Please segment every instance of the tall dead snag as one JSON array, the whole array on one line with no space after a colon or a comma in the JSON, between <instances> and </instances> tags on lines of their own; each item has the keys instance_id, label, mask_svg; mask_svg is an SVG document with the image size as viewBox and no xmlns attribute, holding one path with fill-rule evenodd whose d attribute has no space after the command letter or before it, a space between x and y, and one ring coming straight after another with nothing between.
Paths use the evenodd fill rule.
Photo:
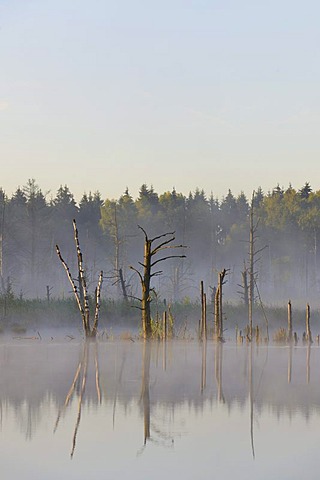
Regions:
<instances>
[{"instance_id":1,"label":"tall dead snag","mask_svg":"<svg viewBox=\"0 0 320 480\"><path fill-rule=\"evenodd\" d=\"M249 333L250 339L252 339L253 317L254 288L254 255L255 235L256 227L254 226L254 222L253 218L254 212L253 205L254 195L253 193L252 198L250 212L250 219L249 242L249 278L248 299L249 303L248 307Z\"/></svg>"},{"instance_id":2,"label":"tall dead snag","mask_svg":"<svg viewBox=\"0 0 320 480\"><path fill-rule=\"evenodd\" d=\"M123 275L123 271L120 267L119 272L119 278L122 291L124 300L127 304L128 303L128 299L127 288Z\"/></svg>"},{"instance_id":3,"label":"tall dead snag","mask_svg":"<svg viewBox=\"0 0 320 480\"><path fill-rule=\"evenodd\" d=\"M202 280L200 283L200 288L201 308L201 319L199 323L199 339L206 339L207 337L207 329L206 308L206 293L204 293L204 284Z\"/></svg>"},{"instance_id":4,"label":"tall dead snag","mask_svg":"<svg viewBox=\"0 0 320 480\"><path fill-rule=\"evenodd\" d=\"M237 292L241 297L244 303L246 310L247 311L248 311L249 305L249 296L248 277L248 270L244 261L244 268L242 272L241 273L241 284L236 285L241 288L241 290Z\"/></svg>"},{"instance_id":5,"label":"tall dead snag","mask_svg":"<svg viewBox=\"0 0 320 480\"><path fill-rule=\"evenodd\" d=\"M312 343L312 336L310 326L310 306L311 305L307 304L306 309L306 340L308 343Z\"/></svg>"},{"instance_id":6,"label":"tall dead snag","mask_svg":"<svg viewBox=\"0 0 320 480\"><path fill-rule=\"evenodd\" d=\"M77 287L67 264L64 259L63 259L58 245L56 245L56 252L65 270L73 290L79 310L81 314L84 332L86 337L95 337L97 332L98 322L99 318L100 302L101 289L103 280L103 272L101 271L99 275L98 286L97 284L95 299L95 313L93 326L91 329L90 320L90 314L89 299L83 263L83 258L79 243L78 232L75 219L73 220L74 238L76 247L78 266L78 273L77 277L79 282L79 290Z\"/></svg>"},{"instance_id":7,"label":"tall dead snag","mask_svg":"<svg viewBox=\"0 0 320 480\"><path fill-rule=\"evenodd\" d=\"M257 255L263 251L267 247L265 246L260 249L256 249L256 243L258 239L257 231L259 223L259 218L255 223L254 218L254 200L255 192L253 192L251 201L249 218L250 222L249 231L249 265L248 272L249 276L248 293L248 312L249 334L250 341L252 340L253 328L253 307L254 301L255 289L257 289L257 273L255 270L255 265L260 258L257 258Z\"/></svg>"},{"instance_id":8,"label":"tall dead snag","mask_svg":"<svg viewBox=\"0 0 320 480\"><path fill-rule=\"evenodd\" d=\"M289 300L288 303L288 328L287 337L289 342L292 342L293 337L292 330L292 309L291 300Z\"/></svg>"},{"instance_id":9,"label":"tall dead snag","mask_svg":"<svg viewBox=\"0 0 320 480\"><path fill-rule=\"evenodd\" d=\"M218 273L218 286L215 293L215 317L214 332L216 339L222 341L223 339L223 320L222 297L222 290L224 283L224 280L228 270L224 269Z\"/></svg>"},{"instance_id":10,"label":"tall dead snag","mask_svg":"<svg viewBox=\"0 0 320 480\"><path fill-rule=\"evenodd\" d=\"M151 272L154 266L161 262L171 258L185 258L185 255L169 255L159 259L153 260L158 253L168 249L187 248L182 245L170 245L175 240L174 233L176 232L168 232L150 239L144 229L140 226L137 227L143 232L145 237L144 248L144 261L139 263L143 268L143 274L137 269L132 266L129 267L136 272L139 277L142 291L142 297L137 299L141 302L141 307L137 307L141 310L143 337L146 339L151 338L152 333L151 322L151 313L150 308L152 287L151 289L151 279L162 274L162 271ZM154 246L154 243L160 240L159 245ZM170 237L165 240L160 241L166 237Z\"/></svg>"}]
</instances>

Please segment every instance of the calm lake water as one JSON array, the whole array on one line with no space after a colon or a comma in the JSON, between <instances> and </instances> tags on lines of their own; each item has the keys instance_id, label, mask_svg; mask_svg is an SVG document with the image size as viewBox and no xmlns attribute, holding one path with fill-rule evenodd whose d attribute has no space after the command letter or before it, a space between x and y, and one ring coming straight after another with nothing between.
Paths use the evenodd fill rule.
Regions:
<instances>
[{"instance_id":1,"label":"calm lake water","mask_svg":"<svg viewBox=\"0 0 320 480\"><path fill-rule=\"evenodd\" d=\"M290 347L243 345L189 342L183 341L145 344L139 341L109 341L85 344L80 340L61 339L0 339L0 439L1 479L78 479L234 479L319 479L320 413L320 349L317 345Z\"/></svg>"}]
</instances>

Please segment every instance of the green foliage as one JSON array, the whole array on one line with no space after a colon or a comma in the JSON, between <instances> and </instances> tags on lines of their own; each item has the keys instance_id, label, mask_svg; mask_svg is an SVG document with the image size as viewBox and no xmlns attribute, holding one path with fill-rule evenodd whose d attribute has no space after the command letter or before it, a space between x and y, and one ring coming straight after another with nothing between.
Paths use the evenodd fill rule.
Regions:
<instances>
[{"instance_id":1,"label":"green foliage","mask_svg":"<svg viewBox=\"0 0 320 480\"><path fill-rule=\"evenodd\" d=\"M249 203L244 192L237 195L230 191L220 200L198 188L186 196L173 189L158 195L152 186L143 184L136 199L130 195L128 189L117 199L102 199L99 192L84 194L78 205L68 185L60 186L54 198L48 199L34 179L30 179L10 197L0 190L0 232L3 236L2 247L2 275L4 279L10 274L13 295L22 290L25 297L46 297L46 284L53 288L52 295L61 296L69 292L69 287L63 275L54 251L56 242L62 247L71 270L75 271L76 263L71 219L76 218L79 226L80 241L86 261L85 267L89 285L95 280L100 269L113 275L121 268L127 285L134 296L137 289L137 281L130 278L128 266L140 260L142 247L137 227L139 223L155 236L167 231L174 231L177 242L188 246L186 263L168 262L164 269L161 286L167 290L160 295L176 302L188 296L194 301L199 280L204 280L207 285L214 285L217 271L222 267L230 268L233 273L233 287L241 282L241 271L248 252L248 223ZM292 296L300 293L302 281L305 294L312 290L313 298L317 297L319 255L320 217L320 191L313 191L308 181L298 191L290 185L286 189L278 185L266 194L258 187L253 200L255 221L259 222L257 248L268 246L268 251L261 253L261 260L257 264L258 278L262 279L270 295ZM114 297L122 295L115 279Z\"/></svg>"}]
</instances>

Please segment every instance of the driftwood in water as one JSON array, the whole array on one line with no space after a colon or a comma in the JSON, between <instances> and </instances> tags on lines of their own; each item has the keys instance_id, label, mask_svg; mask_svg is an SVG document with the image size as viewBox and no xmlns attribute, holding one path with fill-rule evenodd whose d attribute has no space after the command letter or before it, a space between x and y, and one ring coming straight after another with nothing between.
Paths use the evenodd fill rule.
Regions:
<instances>
[{"instance_id":1,"label":"driftwood in water","mask_svg":"<svg viewBox=\"0 0 320 480\"><path fill-rule=\"evenodd\" d=\"M56 252L65 270L73 291L82 319L83 327L86 337L95 337L97 332L98 322L99 318L100 302L101 289L103 280L103 272L101 271L99 275L98 286L97 284L95 299L95 311L93 327L91 329L90 320L90 314L89 299L83 263L83 258L79 243L78 232L75 219L73 220L74 238L76 247L77 255L79 287L79 291L77 288L68 266L62 256L58 245L56 245Z\"/></svg>"}]
</instances>

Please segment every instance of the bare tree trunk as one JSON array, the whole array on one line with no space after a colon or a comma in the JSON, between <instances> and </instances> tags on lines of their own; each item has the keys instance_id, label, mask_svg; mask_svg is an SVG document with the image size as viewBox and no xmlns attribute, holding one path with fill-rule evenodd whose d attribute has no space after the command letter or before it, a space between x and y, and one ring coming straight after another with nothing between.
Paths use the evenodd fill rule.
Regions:
<instances>
[{"instance_id":1,"label":"bare tree trunk","mask_svg":"<svg viewBox=\"0 0 320 480\"><path fill-rule=\"evenodd\" d=\"M223 340L223 308L222 297L223 293L222 292L223 282L225 274L225 270L224 270L219 273L219 317L220 315L219 322L219 339L222 340Z\"/></svg>"},{"instance_id":2,"label":"bare tree trunk","mask_svg":"<svg viewBox=\"0 0 320 480\"><path fill-rule=\"evenodd\" d=\"M5 227L4 229L5 215L5 195L3 191L1 191L1 196L0 200L2 200L1 224L0 233L0 270L1 286L4 291L4 283L3 276L4 272L3 265L3 253L4 235Z\"/></svg>"},{"instance_id":3,"label":"bare tree trunk","mask_svg":"<svg viewBox=\"0 0 320 480\"><path fill-rule=\"evenodd\" d=\"M206 297L206 293L204 293L204 285L203 281L201 281L200 285L200 289L201 309L201 318L199 322L199 339L204 341L207 337L207 312Z\"/></svg>"},{"instance_id":4,"label":"bare tree trunk","mask_svg":"<svg viewBox=\"0 0 320 480\"><path fill-rule=\"evenodd\" d=\"M103 271L101 271L99 277L98 284L96 289L96 293L95 298L96 296L95 305L95 314L93 327L91 332L91 336L95 337L97 332L99 317L100 308L101 304L101 289L103 281Z\"/></svg>"},{"instance_id":5,"label":"bare tree trunk","mask_svg":"<svg viewBox=\"0 0 320 480\"><path fill-rule=\"evenodd\" d=\"M150 307L151 299L151 278L160 275L163 271L152 272L152 268L157 264L170 258L185 258L185 255L172 255L166 256L157 260L153 260L154 256L161 251L168 249L179 248L186 248L182 245L167 245L173 241L176 237L172 236L175 232L169 232L150 239L149 238L145 230L139 226L139 227L143 232L145 236L144 249L144 259L143 263L139 262L139 263L143 268L143 275L137 269L132 266L129 267L138 274L141 283L142 295L140 299L138 299L141 303L142 330L144 339L148 339L152 336L151 313ZM152 243L162 238L167 236L170 235L171 237L156 246L152 249Z\"/></svg>"},{"instance_id":6,"label":"bare tree trunk","mask_svg":"<svg viewBox=\"0 0 320 480\"><path fill-rule=\"evenodd\" d=\"M80 247L78 235L78 231L75 220L73 220L74 236L76 246L77 254L79 275L79 279L81 287L83 294L83 301L85 316L85 332L88 337L91 333L90 328L90 318L89 299L88 295L85 275L83 266L83 262L82 253Z\"/></svg>"},{"instance_id":7,"label":"bare tree trunk","mask_svg":"<svg viewBox=\"0 0 320 480\"><path fill-rule=\"evenodd\" d=\"M309 304L307 304L306 309L306 340L308 343L312 343L312 336L310 326L310 308Z\"/></svg>"},{"instance_id":8,"label":"bare tree trunk","mask_svg":"<svg viewBox=\"0 0 320 480\"><path fill-rule=\"evenodd\" d=\"M222 341L223 339L223 313L222 292L224 281L225 276L228 270L224 269L218 274L218 286L216 290L215 299L215 325L214 332L216 339Z\"/></svg>"},{"instance_id":9,"label":"bare tree trunk","mask_svg":"<svg viewBox=\"0 0 320 480\"><path fill-rule=\"evenodd\" d=\"M59 258L67 274L67 276L72 287L76 300L79 309L81 314L83 325L84 330L86 333L86 319L84 310L76 287L68 266L62 257L58 245L56 245L56 251Z\"/></svg>"},{"instance_id":10,"label":"bare tree trunk","mask_svg":"<svg viewBox=\"0 0 320 480\"><path fill-rule=\"evenodd\" d=\"M250 221L249 244L249 277L248 300L249 304L248 307L249 335L252 340L253 320L253 313L254 291L254 232L253 209L253 205L254 193L252 196L250 211Z\"/></svg>"},{"instance_id":11,"label":"bare tree trunk","mask_svg":"<svg viewBox=\"0 0 320 480\"><path fill-rule=\"evenodd\" d=\"M166 309L163 313L163 340L167 341L167 312Z\"/></svg>"},{"instance_id":12,"label":"bare tree trunk","mask_svg":"<svg viewBox=\"0 0 320 480\"><path fill-rule=\"evenodd\" d=\"M142 323L144 338L146 339L151 337L152 330L151 327L151 316L150 305L151 297L150 299L151 262L151 240L146 240L144 247L144 281L142 291Z\"/></svg>"},{"instance_id":13,"label":"bare tree trunk","mask_svg":"<svg viewBox=\"0 0 320 480\"><path fill-rule=\"evenodd\" d=\"M47 284L46 289L47 302L48 304L50 303L51 291L53 287L50 288L49 284L48 286Z\"/></svg>"},{"instance_id":14,"label":"bare tree trunk","mask_svg":"<svg viewBox=\"0 0 320 480\"><path fill-rule=\"evenodd\" d=\"M206 293L204 293L203 296L203 321L202 334L202 338L204 341L207 340L207 310L206 297Z\"/></svg>"},{"instance_id":15,"label":"bare tree trunk","mask_svg":"<svg viewBox=\"0 0 320 480\"><path fill-rule=\"evenodd\" d=\"M241 272L242 278L243 295L243 299L245 306L245 307L248 311L249 305L249 298L248 283L248 279L247 270L245 267L243 272Z\"/></svg>"},{"instance_id":16,"label":"bare tree trunk","mask_svg":"<svg viewBox=\"0 0 320 480\"><path fill-rule=\"evenodd\" d=\"M100 303L101 288L103 280L103 272L101 271L99 276L98 285L96 289L95 301L95 312L93 328L91 330L90 321L90 313L89 300L85 276L84 271L82 254L79 243L77 226L75 220L73 220L74 236L77 254L78 266L79 292L76 286L72 275L71 274L68 266L62 257L59 247L56 244L56 252L66 272L74 293L78 307L80 311L82 319L83 327L86 337L94 337L96 336L99 317ZM82 300L80 294L81 290L83 294L83 298Z\"/></svg>"},{"instance_id":17,"label":"bare tree trunk","mask_svg":"<svg viewBox=\"0 0 320 480\"><path fill-rule=\"evenodd\" d=\"M291 300L289 300L288 305L288 331L287 335L288 337L288 341L291 342L292 340L292 311Z\"/></svg>"},{"instance_id":18,"label":"bare tree trunk","mask_svg":"<svg viewBox=\"0 0 320 480\"><path fill-rule=\"evenodd\" d=\"M215 321L214 324L214 335L217 339L219 335L220 313L220 295L219 284L218 286L215 293L214 312Z\"/></svg>"},{"instance_id":19,"label":"bare tree trunk","mask_svg":"<svg viewBox=\"0 0 320 480\"><path fill-rule=\"evenodd\" d=\"M123 295L123 297L126 303L128 303L128 297L126 289L126 285L124 280L123 273L122 269L120 267L119 272L119 277L122 291Z\"/></svg>"}]
</instances>

